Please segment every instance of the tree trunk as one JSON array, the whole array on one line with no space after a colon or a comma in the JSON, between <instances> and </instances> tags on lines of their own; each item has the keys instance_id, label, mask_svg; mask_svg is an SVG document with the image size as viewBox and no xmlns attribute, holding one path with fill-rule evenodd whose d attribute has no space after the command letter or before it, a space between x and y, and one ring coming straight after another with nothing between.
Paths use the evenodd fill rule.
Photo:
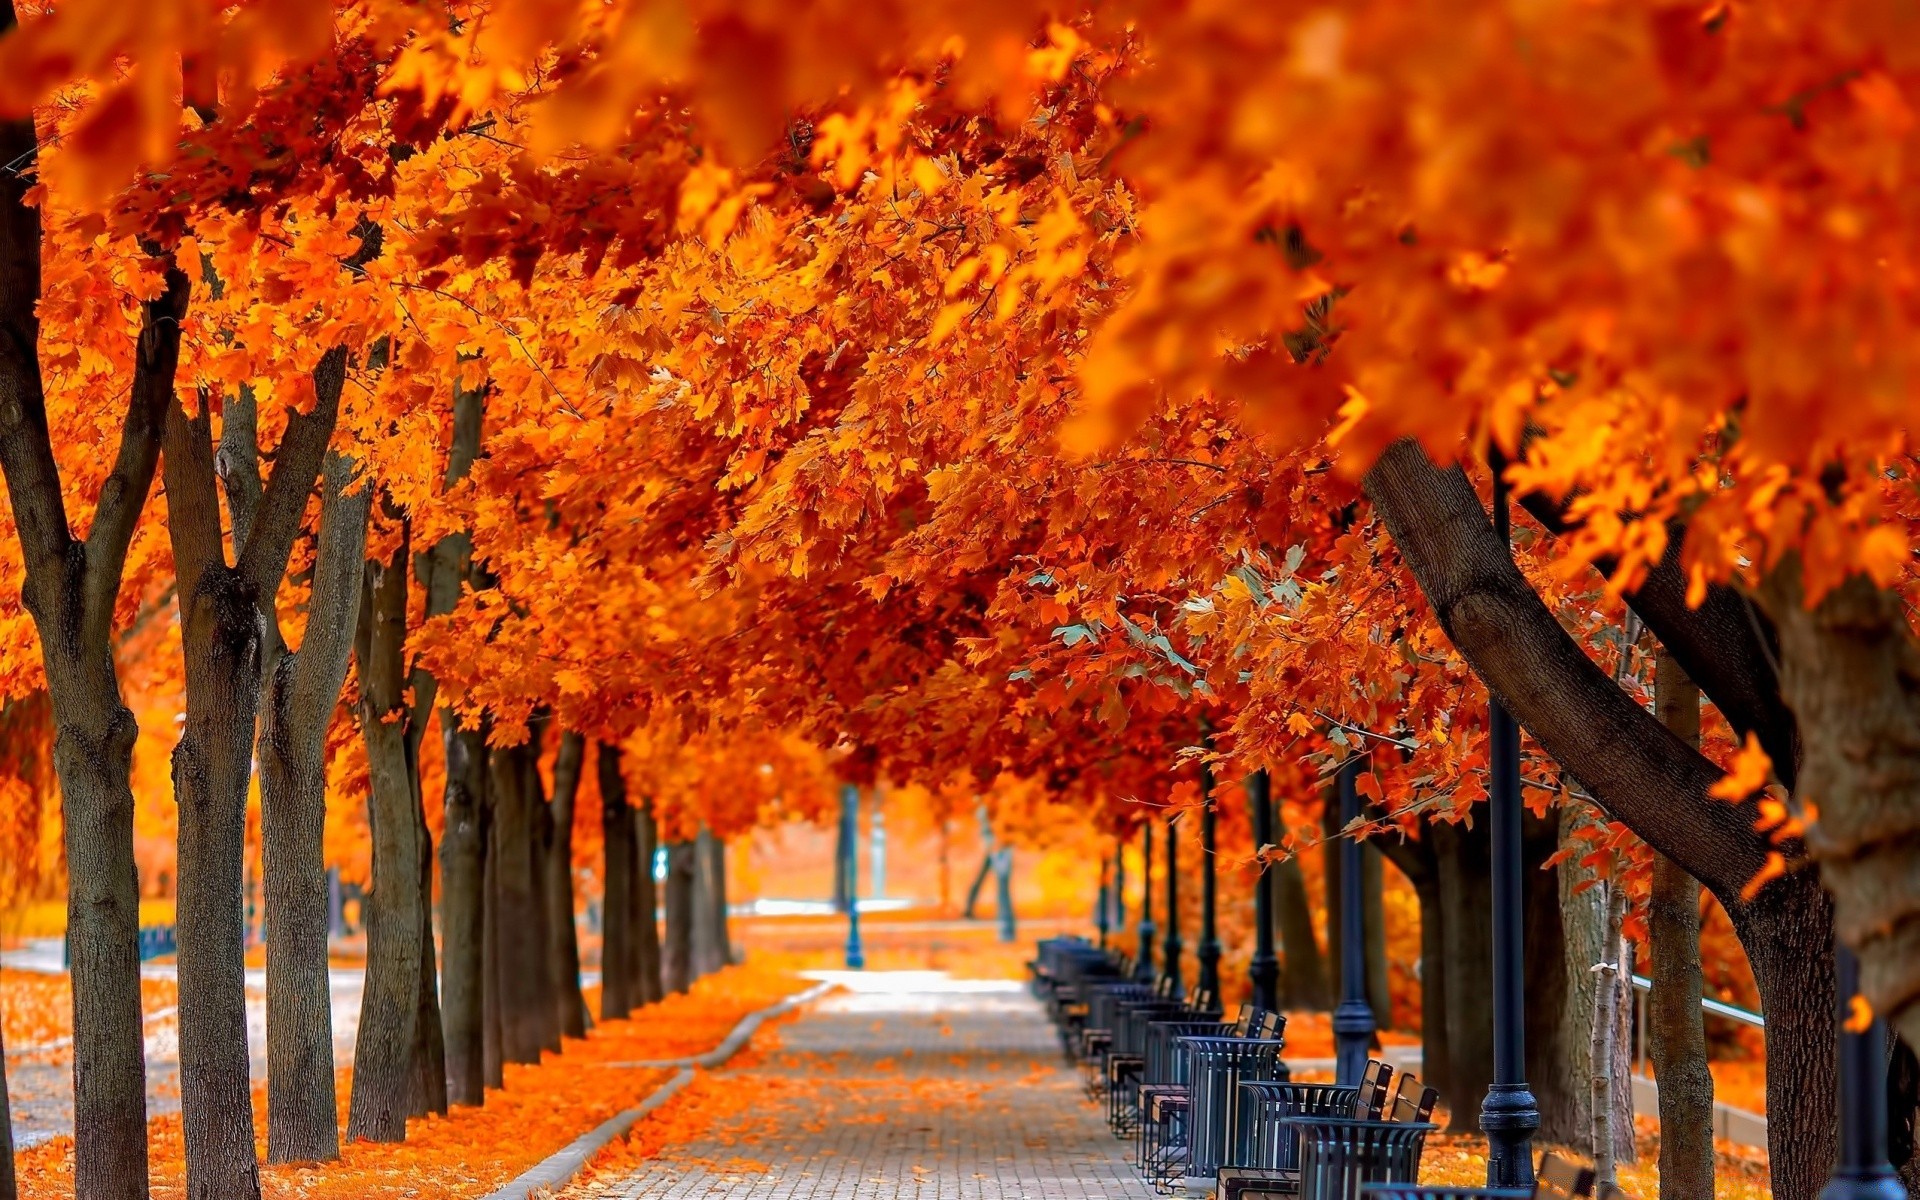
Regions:
<instances>
[{"instance_id":1,"label":"tree trunk","mask_svg":"<svg viewBox=\"0 0 1920 1200\"><path fill-rule=\"evenodd\" d=\"M1414 442L1391 446L1365 477L1366 490L1390 528L1396 544L1453 643L1522 726L1613 816L1712 890L1729 914L1748 954L1767 1011L1770 1151L1775 1192L1782 1200L1814 1200L1836 1148L1834 1061L1830 1046L1834 987L1827 904L1816 883L1788 876L1746 900L1742 891L1763 869L1770 848L1756 831L1757 805L1728 803L1707 795L1723 772L1660 725L1577 646L1521 576L1462 471L1436 468ZM1824 814L1830 789L1820 788Z\"/></svg>"},{"instance_id":2,"label":"tree trunk","mask_svg":"<svg viewBox=\"0 0 1920 1200\"><path fill-rule=\"evenodd\" d=\"M395 714L404 710L406 678L402 660L407 618L407 549L405 532L392 560L367 563L356 654L359 663L360 721L370 772L369 822L372 834L372 887L365 906L368 946L361 1016L357 1035L347 1134L350 1140L403 1141L406 1119L413 1106L415 1034L419 1012L424 897L420 888L420 836L404 724Z\"/></svg>"},{"instance_id":3,"label":"tree trunk","mask_svg":"<svg viewBox=\"0 0 1920 1200\"><path fill-rule=\"evenodd\" d=\"M420 973L416 999L410 1116L444 1115L449 1111L444 1033L441 1018L432 904L434 852L421 798L417 743L413 743L408 758L417 830L418 878L420 899L419 912Z\"/></svg>"},{"instance_id":4,"label":"tree trunk","mask_svg":"<svg viewBox=\"0 0 1920 1200\"><path fill-rule=\"evenodd\" d=\"M658 844L658 827L649 800L634 813L633 860L630 871L632 879L630 925L630 956L637 977L629 985L631 998L638 1004L656 1003L664 998L662 955L657 913L658 903L654 866Z\"/></svg>"},{"instance_id":5,"label":"tree trunk","mask_svg":"<svg viewBox=\"0 0 1920 1200\"><path fill-rule=\"evenodd\" d=\"M499 803L493 785L494 776L491 762L487 795L483 813L482 828L486 846L483 858L482 962L482 1044L484 1087L497 1089L504 1086L505 1039L500 978L502 973L499 905L501 844L499 826Z\"/></svg>"},{"instance_id":6,"label":"tree trunk","mask_svg":"<svg viewBox=\"0 0 1920 1200\"><path fill-rule=\"evenodd\" d=\"M1860 959L1862 992L1873 1008L1910 1045L1920 1045L1920 889L1912 884L1920 875L1920 651L1901 595L1855 575L1807 609L1798 555L1788 555L1768 577L1762 594L1782 638L1782 691L1799 722L1804 749L1799 789L1818 799L1818 819L1810 822L1805 843L1834 899L1838 934Z\"/></svg>"},{"instance_id":7,"label":"tree trunk","mask_svg":"<svg viewBox=\"0 0 1920 1200\"><path fill-rule=\"evenodd\" d=\"M696 904L693 923L694 971L698 977L713 973L726 966L731 959L727 924L724 864L724 845L703 826L695 840Z\"/></svg>"},{"instance_id":8,"label":"tree trunk","mask_svg":"<svg viewBox=\"0 0 1920 1200\"><path fill-rule=\"evenodd\" d=\"M1331 1011L1327 966L1314 930L1305 878L1298 861L1290 856L1271 864L1274 892L1274 914L1282 953L1281 994L1283 1007L1323 1011Z\"/></svg>"},{"instance_id":9,"label":"tree trunk","mask_svg":"<svg viewBox=\"0 0 1920 1200\"><path fill-rule=\"evenodd\" d=\"M452 1105L483 1105L485 1072L484 1032L486 867L486 795L489 754L485 727L460 729L450 708L441 708L441 719L446 756L445 823L441 847L442 915L445 967L444 972L443 1021L448 1099Z\"/></svg>"},{"instance_id":10,"label":"tree trunk","mask_svg":"<svg viewBox=\"0 0 1920 1200\"><path fill-rule=\"evenodd\" d=\"M635 813L627 802L625 782L620 772L618 747L607 743L599 743L597 765L602 804L604 911L602 953L601 1019L608 1020L626 1018L637 1004L635 995L637 953L634 944L636 907L633 896L635 881Z\"/></svg>"},{"instance_id":11,"label":"tree trunk","mask_svg":"<svg viewBox=\"0 0 1920 1200\"><path fill-rule=\"evenodd\" d=\"M0 1200L19 1200L14 1159L14 1143L12 1134L9 1092L6 1075L4 1037L0 1034Z\"/></svg>"},{"instance_id":12,"label":"tree trunk","mask_svg":"<svg viewBox=\"0 0 1920 1200\"><path fill-rule=\"evenodd\" d=\"M496 845L495 890L489 901L498 915L495 927L498 949L494 982L498 990L502 1056L506 1063L539 1063L542 1050L557 1047L558 1033L548 976L538 820L545 811L544 800L537 794L537 745L530 743L497 749L492 755Z\"/></svg>"},{"instance_id":13,"label":"tree trunk","mask_svg":"<svg viewBox=\"0 0 1920 1200\"><path fill-rule=\"evenodd\" d=\"M113 468L100 490L87 536L74 538L50 432L38 352L42 230L39 206L25 199L37 177L25 170L0 172L0 458L25 575L20 597L39 635L55 728L54 761L62 798L68 878L68 941L73 998L73 1079L76 1138L73 1187L90 1200L144 1200L148 1190L144 1048L139 983L137 892L130 771L137 724L121 697L114 655L114 618L129 547L152 486L173 394L180 336L191 284L171 262L161 269L162 291L143 303L126 411ZM29 115L0 122L0 162L31 162L40 138ZM0 36L17 23L13 3L0 7Z\"/></svg>"},{"instance_id":14,"label":"tree trunk","mask_svg":"<svg viewBox=\"0 0 1920 1200\"><path fill-rule=\"evenodd\" d=\"M573 829L575 798L584 756L585 739L579 733L568 731L562 733L553 772L553 795L549 805L552 835L546 850L546 866L543 874L545 907L549 929L548 960L556 1004L556 1019L564 1037L584 1038L587 1016L581 989L578 938L574 912Z\"/></svg>"},{"instance_id":15,"label":"tree trunk","mask_svg":"<svg viewBox=\"0 0 1920 1200\"><path fill-rule=\"evenodd\" d=\"M1605 911L1602 926L1601 956L1596 960L1595 984L1591 1017L1591 1071L1590 1110L1592 1117L1591 1145L1597 1183L1617 1185L1618 1137L1614 1099L1617 1090L1613 1075L1622 923L1625 916L1625 893L1616 880L1608 879L1602 883Z\"/></svg>"},{"instance_id":16,"label":"tree trunk","mask_svg":"<svg viewBox=\"0 0 1920 1200\"><path fill-rule=\"evenodd\" d=\"M668 843L664 902L666 924L663 969L665 991L669 993L682 993L688 990L694 978L693 945L694 910L696 906L695 883L694 843L689 841Z\"/></svg>"},{"instance_id":17,"label":"tree trunk","mask_svg":"<svg viewBox=\"0 0 1920 1200\"><path fill-rule=\"evenodd\" d=\"M1648 913L1651 989L1645 998L1649 1044L1659 1095L1660 1149L1660 1200L1697 1200L1713 1196L1715 1159L1712 1135L1714 1084L1708 1064L1703 1011L1699 1001L1705 990L1700 956L1701 886L1664 855L1654 855ZM1700 691L1674 657L1664 649L1655 657L1656 715L1683 742L1697 748L1700 728Z\"/></svg>"},{"instance_id":18,"label":"tree trunk","mask_svg":"<svg viewBox=\"0 0 1920 1200\"><path fill-rule=\"evenodd\" d=\"M371 490L365 486L348 495L354 465L342 456L328 456L318 549L305 635L298 651L279 656L263 697L256 755L260 779L267 955L268 1160L273 1163L333 1160L340 1155L329 976L330 882L323 851L326 810L326 731L346 674L358 614Z\"/></svg>"}]
</instances>

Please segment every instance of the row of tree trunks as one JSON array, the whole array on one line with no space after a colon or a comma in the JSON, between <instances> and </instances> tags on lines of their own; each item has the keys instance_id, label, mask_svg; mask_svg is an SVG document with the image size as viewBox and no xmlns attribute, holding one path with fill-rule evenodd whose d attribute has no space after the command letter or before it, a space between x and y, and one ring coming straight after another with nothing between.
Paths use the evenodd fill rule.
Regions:
<instances>
[{"instance_id":1,"label":"row of tree trunks","mask_svg":"<svg viewBox=\"0 0 1920 1200\"><path fill-rule=\"evenodd\" d=\"M666 874L664 890L664 909L665 931L662 972L664 988L668 993L682 993L688 990L695 976L693 954L693 918L697 877L695 842L681 841L666 845Z\"/></svg>"},{"instance_id":2,"label":"row of tree trunks","mask_svg":"<svg viewBox=\"0 0 1920 1200\"><path fill-rule=\"evenodd\" d=\"M652 868L657 838L650 806L631 807L621 769L619 748L602 743L597 750L597 769L602 801L604 872L601 1019L619 1019L628 1016L634 1009L662 999L661 955L656 916L656 900Z\"/></svg>"}]
</instances>

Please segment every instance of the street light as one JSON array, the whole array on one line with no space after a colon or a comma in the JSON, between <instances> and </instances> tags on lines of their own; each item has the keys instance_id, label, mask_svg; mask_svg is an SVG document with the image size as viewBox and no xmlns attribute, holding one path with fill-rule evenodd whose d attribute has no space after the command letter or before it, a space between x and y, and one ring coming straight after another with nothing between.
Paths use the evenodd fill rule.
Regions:
<instances>
[{"instance_id":1,"label":"street light","mask_svg":"<svg viewBox=\"0 0 1920 1200\"><path fill-rule=\"evenodd\" d=\"M1821 1200L1905 1200L1905 1189L1889 1161L1887 1141L1886 1074L1887 1032L1883 1021L1876 1017L1863 1029L1854 1031L1847 1028L1853 1000L1859 989L1859 962L1853 953L1843 946L1836 946L1840 1123L1840 1151L1829 1182L1821 1193Z\"/></svg>"},{"instance_id":2,"label":"street light","mask_svg":"<svg viewBox=\"0 0 1920 1200\"><path fill-rule=\"evenodd\" d=\"M1255 887L1256 943L1249 967L1253 1007L1263 1011L1278 1012L1278 986L1279 966L1273 938L1273 882L1271 866L1263 856ZM1263 768L1249 775L1245 782L1257 853L1274 842L1273 816L1268 773Z\"/></svg>"},{"instance_id":3,"label":"street light","mask_svg":"<svg viewBox=\"0 0 1920 1200\"><path fill-rule=\"evenodd\" d=\"M1101 950L1106 950L1109 928L1110 903L1109 894L1110 881L1109 877L1110 865L1103 856L1101 863L1095 917L1095 926L1098 936L1098 945Z\"/></svg>"},{"instance_id":4,"label":"street light","mask_svg":"<svg viewBox=\"0 0 1920 1200\"><path fill-rule=\"evenodd\" d=\"M1361 759L1352 753L1340 766L1337 777L1342 835L1339 846L1341 869L1341 974L1342 996L1331 1021L1336 1043L1336 1083L1356 1086L1364 1073L1376 1026L1373 1013L1366 996L1364 906L1360 845L1357 836L1348 830L1361 815L1356 784Z\"/></svg>"},{"instance_id":5,"label":"street light","mask_svg":"<svg viewBox=\"0 0 1920 1200\"><path fill-rule=\"evenodd\" d=\"M1200 933L1196 948L1197 968L1196 987L1208 997L1217 1000L1220 987L1218 966L1221 954L1216 927L1216 909L1217 893L1215 864L1216 842L1216 818L1212 797L1214 781L1210 768L1202 767L1202 779L1205 804L1202 810L1201 825L1202 855L1202 904Z\"/></svg>"},{"instance_id":6,"label":"street light","mask_svg":"<svg viewBox=\"0 0 1920 1200\"><path fill-rule=\"evenodd\" d=\"M840 844L846 849L841 861L848 907L848 934L845 950L845 967L850 970L864 970L864 957L859 928L857 830L860 795L858 786L847 782L842 789L842 823Z\"/></svg>"},{"instance_id":7,"label":"street light","mask_svg":"<svg viewBox=\"0 0 1920 1200\"><path fill-rule=\"evenodd\" d=\"M1524 1010L1523 853L1520 784L1519 732L1516 722L1497 699L1490 700L1490 826L1492 881L1492 961L1493 1079L1483 1103L1480 1123L1489 1140L1488 1183L1491 1187L1530 1188L1534 1183L1531 1140L1541 1121L1536 1101L1525 1079ZM1496 534L1504 546L1510 543L1510 521L1506 483L1495 471L1493 520Z\"/></svg>"},{"instance_id":8,"label":"street light","mask_svg":"<svg viewBox=\"0 0 1920 1200\"><path fill-rule=\"evenodd\" d=\"M1167 880L1166 913L1166 932L1163 944L1164 973L1171 981L1171 991L1177 995L1182 989L1182 962L1183 941L1180 932L1178 901L1178 862L1176 848L1176 817L1169 817L1166 828L1166 876Z\"/></svg>"}]
</instances>

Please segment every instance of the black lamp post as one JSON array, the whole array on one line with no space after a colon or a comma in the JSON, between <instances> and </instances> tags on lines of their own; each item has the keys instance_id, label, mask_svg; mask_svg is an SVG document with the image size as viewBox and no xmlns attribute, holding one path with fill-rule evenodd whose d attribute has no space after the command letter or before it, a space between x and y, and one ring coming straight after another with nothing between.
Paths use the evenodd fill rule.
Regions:
<instances>
[{"instance_id":1,"label":"black lamp post","mask_svg":"<svg viewBox=\"0 0 1920 1200\"><path fill-rule=\"evenodd\" d=\"M845 949L845 967L850 970L864 969L864 958L859 926L858 893L858 863L857 844L860 795L857 785L846 783L842 790L842 825L840 843L845 849L841 865L844 876L848 916L848 934Z\"/></svg>"},{"instance_id":2,"label":"black lamp post","mask_svg":"<svg viewBox=\"0 0 1920 1200\"><path fill-rule=\"evenodd\" d=\"M1126 925L1125 895L1126 877L1124 858L1124 842L1116 837L1116 848L1114 858L1114 879L1111 895L1113 910L1110 929L1115 933L1123 933Z\"/></svg>"},{"instance_id":3,"label":"black lamp post","mask_svg":"<svg viewBox=\"0 0 1920 1200\"><path fill-rule=\"evenodd\" d=\"M1256 934L1255 949L1249 964L1249 974L1253 1006L1264 1011L1277 1011L1279 967L1273 937L1273 884L1270 865L1263 859L1255 888L1255 912ZM1245 786L1251 811L1251 820L1256 851L1274 843L1273 811L1270 798L1270 781L1266 770L1258 770L1247 776Z\"/></svg>"},{"instance_id":4,"label":"black lamp post","mask_svg":"<svg viewBox=\"0 0 1920 1200\"><path fill-rule=\"evenodd\" d=\"M1135 968L1135 977L1138 981L1151 982L1153 978L1153 938L1157 930L1152 918L1151 874L1153 857L1153 824L1149 821L1142 824L1142 845L1143 853L1141 918L1137 927L1138 953Z\"/></svg>"},{"instance_id":5,"label":"black lamp post","mask_svg":"<svg viewBox=\"0 0 1920 1200\"><path fill-rule=\"evenodd\" d=\"M1490 814L1492 885L1492 1009L1494 1053L1493 1078L1481 1110L1481 1126L1489 1139L1488 1182L1491 1187L1530 1188L1534 1183L1531 1140L1540 1125L1540 1113L1525 1078L1522 802L1520 792L1519 730L1514 719L1495 698L1490 704ZM1506 482L1495 472L1493 517L1496 534L1504 545L1511 540Z\"/></svg>"},{"instance_id":6,"label":"black lamp post","mask_svg":"<svg viewBox=\"0 0 1920 1200\"><path fill-rule=\"evenodd\" d=\"M1340 838L1341 872L1341 999L1334 1012L1331 1023L1336 1043L1336 1082L1346 1086L1360 1083L1375 1031L1375 1020L1366 996L1364 906L1360 847L1358 838L1349 832ZM1341 766L1337 777L1342 829L1349 827L1361 814L1356 784L1361 758L1351 754Z\"/></svg>"},{"instance_id":7,"label":"black lamp post","mask_svg":"<svg viewBox=\"0 0 1920 1200\"><path fill-rule=\"evenodd\" d=\"M1840 1125L1839 1156L1828 1183L1821 1193L1821 1200L1902 1200L1907 1193L1890 1163L1887 1143L1886 1062L1887 1033L1883 1021L1875 1017L1864 1031L1852 1032L1845 1026L1859 985L1859 962L1850 950L1836 946Z\"/></svg>"},{"instance_id":8,"label":"black lamp post","mask_svg":"<svg viewBox=\"0 0 1920 1200\"><path fill-rule=\"evenodd\" d=\"M1166 828L1166 930L1163 946L1164 974L1170 978L1172 991L1175 995L1182 991L1182 966L1183 940L1181 935L1178 902L1178 864L1176 842L1176 818L1169 818Z\"/></svg>"},{"instance_id":9,"label":"black lamp post","mask_svg":"<svg viewBox=\"0 0 1920 1200\"><path fill-rule=\"evenodd\" d=\"M1109 878L1110 864L1103 858L1101 863L1095 915L1095 926L1098 936L1098 945L1101 950L1106 950L1109 928L1110 904L1109 892L1110 882Z\"/></svg>"},{"instance_id":10,"label":"black lamp post","mask_svg":"<svg viewBox=\"0 0 1920 1200\"><path fill-rule=\"evenodd\" d=\"M1202 861L1202 905L1200 933L1196 948L1197 968L1196 987L1213 1001L1218 999L1220 982L1218 966L1221 954L1216 927L1216 910L1217 892L1215 866L1216 840L1215 813L1212 800L1213 782L1212 772L1203 768L1202 782L1205 793L1201 819Z\"/></svg>"}]
</instances>

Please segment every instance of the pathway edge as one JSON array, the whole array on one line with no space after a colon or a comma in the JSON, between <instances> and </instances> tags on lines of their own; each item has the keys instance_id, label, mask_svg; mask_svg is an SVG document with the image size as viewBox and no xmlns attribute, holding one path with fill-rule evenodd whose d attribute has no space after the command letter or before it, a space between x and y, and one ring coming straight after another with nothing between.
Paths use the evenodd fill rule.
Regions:
<instances>
[{"instance_id":1,"label":"pathway edge","mask_svg":"<svg viewBox=\"0 0 1920 1200\"><path fill-rule=\"evenodd\" d=\"M677 1068L677 1072L633 1107L619 1112L496 1190L485 1194L480 1200L530 1200L537 1192L556 1190L569 1184L599 1150L622 1136L694 1078L696 1067L713 1068L723 1064L741 1049L764 1022L812 1002L838 985L822 983L744 1016L722 1042L704 1054L682 1059L611 1064L607 1066Z\"/></svg>"}]
</instances>

